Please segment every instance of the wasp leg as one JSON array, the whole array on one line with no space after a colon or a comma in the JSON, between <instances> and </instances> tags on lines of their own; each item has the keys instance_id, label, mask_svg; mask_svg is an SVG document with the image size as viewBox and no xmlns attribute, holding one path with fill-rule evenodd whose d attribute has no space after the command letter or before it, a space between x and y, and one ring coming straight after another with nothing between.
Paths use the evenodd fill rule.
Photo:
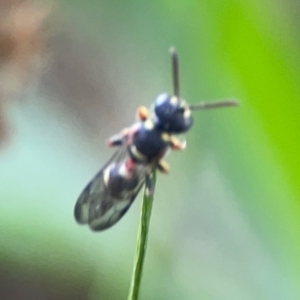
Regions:
<instances>
[{"instance_id":1,"label":"wasp leg","mask_svg":"<svg viewBox=\"0 0 300 300\"><path fill-rule=\"evenodd\" d=\"M137 116L139 120L144 121L148 119L149 117L149 113L148 109L144 106L139 106L137 110Z\"/></svg>"},{"instance_id":2,"label":"wasp leg","mask_svg":"<svg viewBox=\"0 0 300 300\"><path fill-rule=\"evenodd\" d=\"M174 150L184 150L186 147L186 141L184 140L180 140L176 137L175 136L171 136L170 141L171 148Z\"/></svg>"},{"instance_id":3,"label":"wasp leg","mask_svg":"<svg viewBox=\"0 0 300 300\"><path fill-rule=\"evenodd\" d=\"M106 145L109 147L119 146L123 145L126 138L129 134L130 133L130 129L128 128L126 128L122 130L121 133L114 135L111 137L106 141Z\"/></svg>"},{"instance_id":4,"label":"wasp leg","mask_svg":"<svg viewBox=\"0 0 300 300\"><path fill-rule=\"evenodd\" d=\"M164 160L160 160L157 165L157 169L161 172L165 174L168 174L170 170L170 167L168 163Z\"/></svg>"},{"instance_id":5,"label":"wasp leg","mask_svg":"<svg viewBox=\"0 0 300 300\"><path fill-rule=\"evenodd\" d=\"M116 135L114 136L113 136L106 141L106 145L109 147L120 146L123 144L123 139L120 135Z\"/></svg>"},{"instance_id":6,"label":"wasp leg","mask_svg":"<svg viewBox=\"0 0 300 300\"><path fill-rule=\"evenodd\" d=\"M152 196L153 192L153 185L151 177L151 174L146 174L145 182L146 190L146 196L148 197Z\"/></svg>"}]
</instances>

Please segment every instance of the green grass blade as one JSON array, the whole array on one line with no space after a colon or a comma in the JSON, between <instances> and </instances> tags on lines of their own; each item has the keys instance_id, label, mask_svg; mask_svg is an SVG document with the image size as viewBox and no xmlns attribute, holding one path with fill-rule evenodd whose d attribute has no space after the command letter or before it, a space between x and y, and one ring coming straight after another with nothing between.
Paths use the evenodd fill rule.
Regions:
<instances>
[{"instance_id":1,"label":"green grass blade","mask_svg":"<svg viewBox=\"0 0 300 300\"><path fill-rule=\"evenodd\" d=\"M140 288L142 276L144 261L147 247L147 243L151 214L154 195L154 192L156 180L156 170L154 170L152 177L153 191L152 195L148 197L146 194L146 188L144 191L143 200L141 209L141 213L139 226L137 240L136 252L134 260L133 272L131 282L130 290L128 296L128 300L137 300L139 295Z\"/></svg>"}]
</instances>

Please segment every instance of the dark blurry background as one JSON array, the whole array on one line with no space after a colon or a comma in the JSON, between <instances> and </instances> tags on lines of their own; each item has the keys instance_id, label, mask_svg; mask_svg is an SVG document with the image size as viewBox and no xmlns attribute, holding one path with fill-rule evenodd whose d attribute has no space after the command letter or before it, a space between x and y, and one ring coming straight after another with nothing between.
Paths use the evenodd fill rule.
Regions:
<instances>
[{"instance_id":1,"label":"dark blurry background","mask_svg":"<svg viewBox=\"0 0 300 300\"><path fill-rule=\"evenodd\" d=\"M105 147L104 140L133 122L137 105L149 106L160 92L172 92L169 46L176 45L180 58L181 93L190 103L232 97L241 99L241 107L199 112L195 112L195 125L187 135L188 149L170 155L171 173L167 176L159 175L157 185L140 299L215 299L300 299L300 99L300 66L299 3L295 1L218 1L214 0L128 1L105 0L101 1L66 1L1 0L0 5L0 209L1 213L0 280L0 299L67 300L126 299L130 282L141 199L140 195L126 216L114 227L102 233L93 233L86 227L78 226L73 217L74 204L81 190L114 151Z\"/></svg>"}]
</instances>

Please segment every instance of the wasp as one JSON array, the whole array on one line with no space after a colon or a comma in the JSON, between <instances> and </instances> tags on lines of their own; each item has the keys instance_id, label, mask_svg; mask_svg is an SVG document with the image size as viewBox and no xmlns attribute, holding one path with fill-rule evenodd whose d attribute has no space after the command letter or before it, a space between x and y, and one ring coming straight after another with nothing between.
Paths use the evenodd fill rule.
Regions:
<instances>
[{"instance_id":1,"label":"wasp","mask_svg":"<svg viewBox=\"0 0 300 300\"><path fill-rule=\"evenodd\" d=\"M172 71L174 95L172 96L166 93L161 94L156 98L151 111L141 105L137 110L138 121L128 128L123 129L120 133L111 137L106 144L110 147L119 147L111 158L87 185L79 197L75 206L74 214L76 221L80 224L88 224L93 231L100 231L109 228L119 221L128 210L144 184L148 195L153 194L153 189L151 177L153 170L156 169L163 173L169 173L169 165L164 159L168 150L184 150L187 143L175 136L187 132L193 125L192 111L211 108L237 106L238 102L234 100L227 100L208 103L203 102L195 105L189 105L184 99L180 98L179 87L179 61L176 49L171 46L170 51L172 66Z\"/></svg>"}]
</instances>

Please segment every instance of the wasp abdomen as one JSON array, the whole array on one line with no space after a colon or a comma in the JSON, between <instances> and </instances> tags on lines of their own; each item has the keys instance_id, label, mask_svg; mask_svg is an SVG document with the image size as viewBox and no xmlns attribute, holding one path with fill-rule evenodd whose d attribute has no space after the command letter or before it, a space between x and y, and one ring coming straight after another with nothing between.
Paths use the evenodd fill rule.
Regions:
<instances>
[{"instance_id":1,"label":"wasp abdomen","mask_svg":"<svg viewBox=\"0 0 300 300\"><path fill-rule=\"evenodd\" d=\"M139 177L137 173L134 168L129 169L123 162L122 164L114 164L108 167L104 174L104 181L108 191L109 191L110 195L121 200L129 193L134 192L138 186L139 182Z\"/></svg>"}]
</instances>

